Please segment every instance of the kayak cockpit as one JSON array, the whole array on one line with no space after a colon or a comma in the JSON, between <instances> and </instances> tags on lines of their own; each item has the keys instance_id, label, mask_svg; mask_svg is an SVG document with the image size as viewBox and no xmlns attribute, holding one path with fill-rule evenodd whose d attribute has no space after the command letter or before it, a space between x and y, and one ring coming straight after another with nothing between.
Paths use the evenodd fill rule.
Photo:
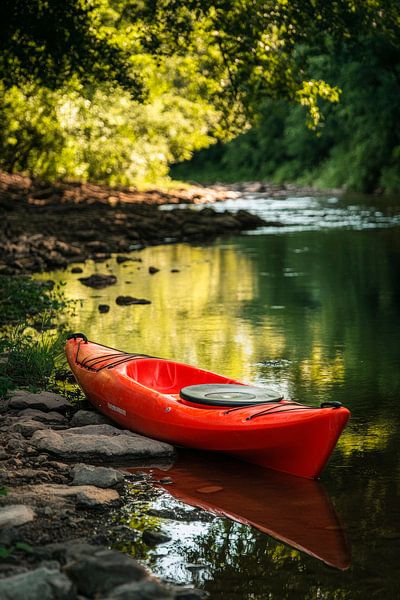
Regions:
<instances>
[{"instance_id":1,"label":"kayak cockpit","mask_svg":"<svg viewBox=\"0 0 400 600\"><path fill-rule=\"evenodd\" d=\"M214 373L184 364L171 361L153 358L144 358L131 361L126 364L125 372L127 376L142 385L164 394L179 394L182 388L193 385L217 383L215 384L235 384L240 385L240 382L231 379Z\"/></svg>"},{"instance_id":2,"label":"kayak cockpit","mask_svg":"<svg viewBox=\"0 0 400 600\"><path fill-rule=\"evenodd\" d=\"M143 358L128 363L126 369L127 376L144 386L161 393L176 396L187 402L200 405L233 407L234 406L250 406L272 402L276 403L282 400L283 396L273 389L249 386L217 374L184 364L171 361L149 358Z\"/></svg>"}]
</instances>

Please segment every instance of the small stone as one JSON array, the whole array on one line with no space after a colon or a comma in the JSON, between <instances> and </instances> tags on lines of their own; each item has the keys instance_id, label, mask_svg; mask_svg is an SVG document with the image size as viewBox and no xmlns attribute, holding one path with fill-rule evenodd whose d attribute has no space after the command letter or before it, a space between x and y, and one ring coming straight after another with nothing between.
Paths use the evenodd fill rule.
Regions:
<instances>
[{"instance_id":1,"label":"small stone","mask_svg":"<svg viewBox=\"0 0 400 600\"><path fill-rule=\"evenodd\" d=\"M13 527L22 525L29 522L33 521L35 517L35 513L29 506L23 505L8 505L0 508L0 527Z\"/></svg>"},{"instance_id":2,"label":"small stone","mask_svg":"<svg viewBox=\"0 0 400 600\"><path fill-rule=\"evenodd\" d=\"M180 272L180 269L174 268L169 272L173 273L177 273Z\"/></svg>"},{"instance_id":3,"label":"small stone","mask_svg":"<svg viewBox=\"0 0 400 600\"><path fill-rule=\"evenodd\" d=\"M93 485L102 488L109 488L118 485L124 481L124 476L122 472L112 468L102 467L97 467L80 463L76 465L72 468L72 472L73 478L72 485Z\"/></svg>"},{"instance_id":4,"label":"small stone","mask_svg":"<svg viewBox=\"0 0 400 600\"><path fill-rule=\"evenodd\" d=\"M210 596L205 590L201 590L193 588L186 588L181 590L180 590L175 593L175 600L204 600Z\"/></svg>"},{"instance_id":5,"label":"small stone","mask_svg":"<svg viewBox=\"0 0 400 600\"><path fill-rule=\"evenodd\" d=\"M140 600L172 600L176 597L171 594L171 592L154 580L145 580L137 582L133 582L118 586L112 591L110 593L104 600L131 600L135 599Z\"/></svg>"},{"instance_id":6,"label":"small stone","mask_svg":"<svg viewBox=\"0 0 400 600\"><path fill-rule=\"evenodd\" d=\"M111 424L111 421L104 415L95 411L78 410L73 416L70 422L71 427L79 427L89 425L107 424Z\"/></svg>"},{"instance_id":7,"label":"small stone","mask_svg":"<svg viewBox=\"0 0 400 600\"><path fill-rule=\"evenodd\" d=\"M117 256L116 257L116 262L119 264L121 264L128 261L132 260L131 258L126 256L119 255Z\"/></svg>"},{"instance_id":8,"label":"small stone","mask_svg":"<svg viewBox=\"0 0 400 600\"><path fill-rule=\"evenodd\" d=\"M88 277L82 277L78 279L84 285L98 289L101 289L107 287L116 283L117 279L114 275L100 274L94 274Z\"/></svg>"},{"instance_id":9,"label":"small stone","mask_svg":"<svg viewBox=\"0 0 400 600\"><path fill-rule=\"evenodd\" d=\"M55 411L63 413L72 407L69 401L61 395L44 391L36 393L31 393L24 390L17 390L11 393L11 398L9 402L9 408L14 409L24 409L28 408L41 410L46 412Z\"/></svg>"},{"instance_id":10,"label":"small stone","mask_svg":"<svg viewBox=\"0 0 400 600\"><path fill-rule=\"evenodd\" d=\"M120 501L120 497L117 491L112 489L100 489L93 486L93 489L80 491L76 496L77 505L86 508L106 508L117 505Z\"/></svg>"},{"instance_id":11,"label":"small stone","mask_svg":"<svg viewBox=\"0 0 400 600\"><path fill-rule=\"evenodd\" d=\"M154 546L166 543L170 541L171 537L161 532L154 530L145 530L142 535L142 539L145 544L149 546Z\"/></svg>"},{"instance_id":12,"label":"small stone","mask_svg":"<svg viewBox=\"0 0 400 600\"><path fill-rule=\"evenodd\" d=\"M22 434L23 436L28 438L31 437L34 432L38 430L43 430L47 429L47 426L39 421L27 418L20 418L10 426L9 430L18 432Z\"/></svg>"},{"instance_id":13,"label":"small stone","mask_svg":"<svg viewBox=\"0 0 400 600\"><path fill-rule=\"evenodd\" d=\"M130 305L135 304L151 304L151 301L150 301L146 299L137 298L130 296L118 296L116 299L116 304L122 306Z\"/></svg>"},{"instance_id":14,"label":"small stone","mask_svg":"<svg viewBox=\"0 0 400 600\"><path fill-rule=\"evenodd\" d=\"M110 306L107 304L100 304L98 307L99 312L102 314L108 313L110 309Z\"/></svg>"},{"instance_id":15,"label":"small stone","mask_svg":"<svg viewBox=\"0 0 400 600\"><path fill-rule=\"evenodd\" d=\"M156 267L152 266L149 266L148 270L149 274L154 274L160 271L160 269Z\"/></svg>"},{"instance_id":16,"label":"small stone","mask_svg":"<svg viewBox=\"0 0 400 600\"><path fill-rule=\"evenodd\" d=\"M160 479L159 482L160 483L164 485L169 485L173 483L173 479L169 477L164 477Z\"/></svg>"},{"instance_id":17,"label":"small stone","mask_svg":"<svg viewBox=\"0 0 400 600\"><path fill-rule=\"evenodd\" d=\"M43 423L56 424L63 425L67 423L67 419L59 413L54 411L46 412L40 410L28 408L28 409L21 410L17 415L21 417L26 417Z\"/></svg>"},{"instance_id":18,"label":"small stone","mask_svg":"<svg viewBox=\"0 0 400 600\"><path fill-rule=\"evenodd\" d=\"M88 508L106 508L118 504L121 499L117 491L113 489L101 489L91 485L74 486L54 484L38 484L35 488L36 495L45 499L57 497L64 498L76 498L77 505Z\"/></svg>"},{"instance_id":19,"label":"small stone","mask_svg":"<svg viewBox=\"0 0 400 600\"><path fill-rule=\"evenodd\" d=\"M80 593L91 598L106 595L112 591L118 586L132 582L139 581L147 577L147 573L143 567L136 561L128 556L113 550L101 549L90 554L81 556L79 560L67 564L64 570L68 576L74 583Z\"/></svg>"},{"instance_id":20,"label":"small stone","mask_svg":"<svg viewBox=\"0 0 400 600\"><path fill-rule=\"evenodd\" d=\"M7 459L8 455L3 445L0 445L0 460L4 460Z\"/></svg>"},{"instance_id":21,"label":"small stone","mask_svg":"<svg viewBox=\"0 0 400 600\"><path fill-rule=\"evenodd\" d=\"M45 567L41 567L32 571L9 577L0 581L0 596L2 600L39 600L71 600L75 600L76 596L73 584L68 577L56 569L50 569Z\"/></svg>"},{"instance_id":22,"label":"small stone","mask_svg":"<svg viewBox=\"0 0 400 600\"><path fill-rule=\"evenodd\" d=\"M80 267L74 267L71 269L71 273L82 273L83 271L84 270Z\"/></svg>"}]
</instances>

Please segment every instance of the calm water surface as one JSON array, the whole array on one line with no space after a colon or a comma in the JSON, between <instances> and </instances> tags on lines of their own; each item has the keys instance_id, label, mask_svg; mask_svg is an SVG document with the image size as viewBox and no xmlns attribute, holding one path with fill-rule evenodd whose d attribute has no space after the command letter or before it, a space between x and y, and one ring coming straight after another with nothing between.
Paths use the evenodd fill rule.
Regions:
<instances>
[{"instance_id":1,"label":"calm water surface","mask_svg":"<svg viewBox=\"0 0 400 600\"><path fill-rule=\"evenodd\" d=\"M212 599L324 599L399 598L400 515L399 502L400 478L400 203L372 198L298 198L275 200L253 195L228 206L253 209L269 220L278 220L286 226L199 246L181 244L149 248L131 255L143 261L117 264L114 258L103 264L85 263L83 275L111 272L117 276L117 285L99 291L84 287L70 270L50 274L53 279L66 281L66 296L82 300L68 324L73 330L84 331L90 339L118 348L177 359L253 383L277 385L291 398L313 404L338 399L352 410L352 418L319 484L283 477L214 457L183 453L167 473L173 484L153 488L150 517L143 512L141 526L158 526L172 537L171 541L153 550L143 547L135 551L159 576L180 583L192 583L209 592ZM151 299L151 305L120 307L114 302L117 295L129 295ZM124 512L126 522L136 527L138 518L127 503ZM97 305L110 304L110 312L100 316ZM150 264L161 270L153 276L147 272Z\"/></svg>"}]
</instances>

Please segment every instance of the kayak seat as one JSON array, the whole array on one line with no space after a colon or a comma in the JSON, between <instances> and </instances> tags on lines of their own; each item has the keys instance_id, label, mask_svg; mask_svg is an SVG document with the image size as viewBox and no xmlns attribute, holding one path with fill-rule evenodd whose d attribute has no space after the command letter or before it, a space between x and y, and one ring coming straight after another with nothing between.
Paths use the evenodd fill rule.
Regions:
<instances>
[{"instance_id":1,"label":"kayak seat","mask_svg":"<svg viewBox=\"0 0 400 600\"><path fill-rule=\"evenodd\" d=\"M181 398L187 401L199 404L230 407L237 406L248 406L267 403L269 402L274 403L278 402L283 399L282 395L272 388L262 388L244 385L230 384L202 384L200 385L192 385L184 387L180 390L180 394Z\"/></svg>"}]
</instances>

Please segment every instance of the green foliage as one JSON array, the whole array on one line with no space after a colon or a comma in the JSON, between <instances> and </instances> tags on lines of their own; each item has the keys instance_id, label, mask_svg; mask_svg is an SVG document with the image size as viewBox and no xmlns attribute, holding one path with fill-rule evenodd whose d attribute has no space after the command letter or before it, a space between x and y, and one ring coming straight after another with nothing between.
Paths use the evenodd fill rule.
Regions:
<instances>
[{"instance_id":1,"label":"green foliage","mask_svg":"<svg viewBox=\"0 0 400 600\"><path fill-rule=\"evenodd\" d=\"M46 0L5 0L0 30L0 168L24 172L45 179L70 178L120 184L146 184L167 176L169 164L189 159L192 153L218 140L227 140L249 129L261 111L262 119L256 130L265 132L263 120L283 133L274 139L268 129L267 143L252 132L241 136L238 143L245 160L235 164L234 173L271 177L278 181L285 178L370 189L377 185L394 190L398 188L399 141L393 132L398 100L400 29L400 5L389 0L315 0L311 3L300 0L162 0L155 2L128 0ZM223 173L234 162L228 155L219 168ZM304 124L318 133L311 138ZM252 150L266 158L246 156ZM282 101L286 102L286 117L282 118Z\"/></svg>"},{"instance_id":2,"label":"green foliage","mask_svg":"<svg viewBox=\"0 0 400 600\"><path fill-rule=\"evenodd\" d=\"M26 387L42 389L48 385L54 378L56 370L66 366L64 353L65 335L60 332L45 331L39 333L32 329L27 329L23 324L11 329L0 342L0 350L7 359L0 363L1 395L5 395L6 391L14 387Z\"/></svg>"},{"instance_id":3,"label":"green foliage","mask_svg":"<svg viewBox=\"0 0 400 600\"><path fill-rule=\"evenodd\" d=\"M282 101L267 100L260 108L261 117L252 129L219 150L219 156L208 158L206 153L199 153L191 163L176 168L172 173L177 177L209 182L213 180L230 181L240 178L244 180L272 180L278 183L292 181L324 188L341 187L353 190L369 192L377 189L400 191L400 133L397 126L400 116L400 44L396 51L390 40L381 39L378 50L376 41L373 36L360 39L358 49L346 44L331 46L327 43L324 53L308 59L309 74L317 81L322 75L337 82L342 91L339 104L326 104L323 110L325 116L314 132L307 128L304 109ZM311 102L308 94L305 102Z\"/></svg>"},{"instance_id":4,"label":"green foliage","mask_svg":"<svg viewBox=\"0 0 400 600\"><path fill-rule=\"evenodd\" d=\"M143 105L133 102L127 92L118 92L99 87L93 90L89 97L83 95L83 89L76 83L56 91L38 87L12 88L4 91L3 102L0 106L0 166L6 170L24 172L49 180L64 178L79 180L93 180L114 184L132 184L141 185L149 181L154 182L167 176L169 163L189 158L192 151L213 143L208 131L217 128L217 111L206 101L191 99L188 93L185 97L179 94L168 81L160 82L161 76L156 77L155 66L149 64L150 75L146 78L153 88L148 103Z\"/></svg>"},{"instance_id":5,"label":"green foliage","mask_svg":"<svg viewBox=\"0 0 400 600\"><path fill-rule=\"evenodd\" d=\"M49 281L37 281L25 276L10 276L0 275L0 302L1 312L0 327L12 323L23 322L28 318L41 313L45 312L48 318L58 310L66 306L66 302L62 292L62 286L53 287L53 282Z\"/></svg>"}]
</instances>

